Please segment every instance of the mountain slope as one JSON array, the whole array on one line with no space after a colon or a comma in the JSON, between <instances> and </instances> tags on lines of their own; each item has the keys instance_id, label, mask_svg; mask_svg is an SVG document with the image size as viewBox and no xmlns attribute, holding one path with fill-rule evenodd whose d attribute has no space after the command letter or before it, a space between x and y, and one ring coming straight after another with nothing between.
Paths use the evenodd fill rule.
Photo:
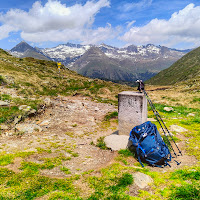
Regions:
<instances>
[{"instance_id":1,"label":"mountain slope","mask_svg":"<svg viewBox=\"0 0 200 200\"><path fill-rule=\"evenodd\" d=\"M34 48L24 41L22 41L13 48L11 49L9 53L10 53L14 56L22 58L28 57L32 57L38 59L45 60L49 60L49 58L42 54L44 53L40 52L37 48Z\"/></svg>"},{"instance_id":2,"label":"mountain slope","mask_svg":"<svg viewBox=\"0 0 200 200\"><path fill-rule=\"evenodd\" d=\"M200 47L199 47L188 53L176 62L170 67L162 71L148 81L146 82L148 83L158 85L171 85L182 81L186 81L190 79L198 78L200 75Z\"/></svg>"},{"instance_id":3,"label":"mountain slope","mask_svg":"<svg viewBox=\"0 0 200 200\"><path fill-rule=\"evenodd\" d=\"M166 68L176 61L177 57L181 57L184 53L173 50L173 51L165 47L157 47L153 45L141 46L136 46L132 45L121 49L103 44L98 47L92 47L69 68L76 71L84 76L88 76L94 78L98 78L112 80L112 81L133 82L137 79L141 79L145 81L153 76L161 70Z\"/></svg>"},{"instance_id":4,"label":"mountain slope","mask_svg":"<svg viewBox=\"0 0 200 200\"><path fill-rule=\"evenodd\" d=\"M42 95L46 96L53 96L62 95L66 96L71 95L75 95L77 94L90 97L100 101L104 98L103 102L104 101L109 102L117 101L116 95L121 91L126 90L130 90L130 87L124 85L114 84L114 83L96 79L95 80L84 77L66 68L62 64L61 72L58 71L56 62L50 61L40 60L32 58L26 58L20 59L12 56L5 51L0 48L0 72L1 70L0 82L7 85L12 88L13 87L17 89L19 93L29 96L38 96Z\"/></svg>"},{"instance_id":5,"label":"mountain slope","mask_svg":"<svg viewBox=\"0 0 200 200\"><path fill-rule=\"evenodd\" d=\"M133 74L129 72L128 72L123 68L122 68L120 64L117 60L110 58L103 53L99 48L95 47L91 47L81 58L77 60L73 66L73 69L79 73L85 76L87 76L93 78L98 78L112 80L132 81L132 78Z\"/></svg>"},{"instance_id":6,"label":"mountain slope","mask_svg":"<svg viewBox=\"0 0 200 200\"><path fill-rule=\"evenodd\" d=\"M35 49L27 43L24 41L21 42L15 46L15 47L10 50L12 52L16 51L20 53L22 53L26 51L26 50L35 51Z\"/></svg>"}]
</instances>

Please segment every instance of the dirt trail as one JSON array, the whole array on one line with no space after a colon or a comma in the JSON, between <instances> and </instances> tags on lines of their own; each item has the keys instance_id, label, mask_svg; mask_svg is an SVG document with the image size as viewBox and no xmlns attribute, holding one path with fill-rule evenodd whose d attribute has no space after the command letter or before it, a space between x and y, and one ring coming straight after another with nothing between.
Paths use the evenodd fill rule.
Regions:
<instances>
[{"instance_id":1,"label":"dirt trail","mask_svg":"<svg viewBox=\"0 0 200 200\"><path fill-rule=\"evenodd\" d=\"M102 121L107 113L110 112L116 111L116 107L112 105L94 102L84 97L61 97L51 100L51 106L47 108L43 114L33 118L27 119L20 124L37 124L42 128L42 132L34 132L30 134L26 133L21 136L5 136L3 133L0 139L0 145L3 147L0 151L5 151L8 153L13 153L19 151L36 151L37 153L24 160L43 164L44 158L49 158L58 157L62 154L67 158L71 157L71 159L62 161L62 166L68 168L72 174L79 174L86 171L96 169L104 166L111 162L115 156L115 152L102 150L94 145L91 144L96 143L98 138L112 134L117 128L117 123L110 127L103 126ZM56 177L61 177L70 176L60 170L60 165L50 170L42 170L40 174ZM13 165L11 164L7 167L17 172L19 165L19 160L15 160Z\"/></svg>"},{"instance_id":2,"label":"dirt trail","mask_svg":"<svg viewBox=\"0 0 200 200\"><path fill-rule=\"evenodd\" d=\"M51 106L46 109L44 113L35 117L27 119L20 124L36 124L43 128L41 132L37 131L30 134L26 133L20 136L5 136L3 133L0 138L0 143L1 147L0 152L14 153L18 151L35 151L36 153L24 159L26 161L39 163L43 164L45 159L59 158L63 154L67 159L62 159L62 166L66 167L71 173L68 174L60 170L61 164L51 169L40 170L42 175L59 178L71 176L71 174L80 174L89 170L95 170L108 165L114 161L114 157L116 157L117 153L109 150L102 150L94 145L91 144L96 144L98 138L109 135L117 130L117 123L103 124L102 122L106 114L118 110L115 106L108 104L98 103L84 97L79 97L59 97L51 100ZM160 171L162 172L169 171L180 168L185 165L189 166L193 165L197 162L194 156L188 156L183 150L183 156L177 158L176 160L182 164L177 166L175 161L170 162L172 168L166 167L164 169L147 167L153 171ZM8 165L7 167L17 172L19 172L20 163L23 159L15 159L13 164ZM185 147L185 141L183 137L179 145L182 150ZM134 158L130 158L130 163L138 162Z\"/></svg>"}]
</instances>

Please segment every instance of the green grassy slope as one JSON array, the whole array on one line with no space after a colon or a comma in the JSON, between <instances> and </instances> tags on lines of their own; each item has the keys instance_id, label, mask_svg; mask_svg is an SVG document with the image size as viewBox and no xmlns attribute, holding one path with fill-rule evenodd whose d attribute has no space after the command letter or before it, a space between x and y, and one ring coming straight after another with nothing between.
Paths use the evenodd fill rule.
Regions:
<instances>
[{"instance_id":1,"label":"green grassy slope","mask_svg":"<svg viewBox=\"0 0 200 200\"><path fill-rule=\"evenodd\" d=\"M57 68L57 64L52 61L39 60L32 58L25 58L21 59L13 57L6 52L0 49L0 74L1 76L0 81L6 83L8 87L12 87L16 88L18 92L24 95L31 96L33 95L38 96L42 95L47 96L68 95L81 94L85 96L89 96L95 99L99 99L103 96L104 100L107 98L112 101L117 101L117 94L121 91L125 90L130 89L130 87L112 83L96 79L90 79L76 73L67 69L63 65L60 74Z\"/></svg>"},{"instance_id":2,"label":"green grassy slope","mask_svg":"<svg viewBox=\"0 0 200 200\"><path fill-rule=\"evenodd\" d=\"M191 79L195 79L195 78L199 80L200 72L200 47L199 47L190 52L184 56L176 62L170 67L169 68L162 71L155 76L149 80L146 82L150 84L161 85L171 85L182 81L186 81Z\"/></svg>"}]
</instances>

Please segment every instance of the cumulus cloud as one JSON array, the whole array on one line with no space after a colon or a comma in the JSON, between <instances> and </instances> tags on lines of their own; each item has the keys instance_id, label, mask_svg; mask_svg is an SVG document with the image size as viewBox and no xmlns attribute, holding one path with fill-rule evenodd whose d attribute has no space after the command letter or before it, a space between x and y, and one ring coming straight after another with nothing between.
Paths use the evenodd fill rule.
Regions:
<instances>
[{"instance_id":1,"label":"cumulus cloud","mask_svg":"<svg viewBox=\"0 0 200 200\"><path fill-rule=\"evenodd\" d=\"M9 30L17 30L21 31L21 37L26 40L33 42L56 41L61 41L74 40L78 39L84 41L84 33L87 32L86 37L86 41L88 36L88 32L91 32L91 34L95 34L95 32L102 32L100 28L96 30L92 30L92 25L94 22L96 14L100 11L101 8L111 6L108 0L91 1L87 1L84 5L78 4L68 7L64 4L61 4L61 2L56 0L49 0L44 6L38 1L35 2L30 10L26 12L26 11L18 9L11 9L5 14L0 14L0 22L4 24L3 26L0 26L0 29L2 29L6 26L11 28L7 28L7 32L5 32L4 37L8 36ZM107 27L102 28L107 30Z\"/></svg>"},{"instance_id":2,"label":"cumulus cloud","mask_svg":"<svg viewBox=\"0 0 200 200\"><path fill-rule=\"evenodd\" d=\"M13 27L9 25L3 25L1 26L0 27L0 40L8 37L10 32L15 31L16 31L18 30Z\"/></svg>"},{"instance_id":3,"label":"cumulus cloud","mask_svg":"<svg viewBox=\"0 0 200 200\"><path fill-rule=\"evenodd\" d=\"M200 45L200 6L196 6L196 8L194 4L190 4L178 12L173 13L169 20L155 19L151 20L148 24L142 27L133 27L123 35L120 39L129 43L139 44L143 44L152 43L166 45L170 46L174 46L179 43L183 42L188 43L192 43L196 46Z\"/></svg>"}]
</instances>

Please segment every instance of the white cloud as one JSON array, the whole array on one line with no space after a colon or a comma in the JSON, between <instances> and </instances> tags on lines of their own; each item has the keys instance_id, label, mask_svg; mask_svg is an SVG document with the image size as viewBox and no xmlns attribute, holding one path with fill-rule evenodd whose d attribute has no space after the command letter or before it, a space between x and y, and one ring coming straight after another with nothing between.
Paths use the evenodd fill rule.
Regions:
<instances>
[{"instance_id":1,"label":"white cloud","mask_svg":"<svg viewBox=\"0 0 200 200\"><path fill-rule=\"evenodd\" d=\"M153 0L143 0L141 1L137 2L139 3L128 3L124 4L123 8L120 8L121 11L123 9L124 12L126 12L136 9L140 9L138 10L146 8L150 6L151 6Z\"/></svg>"},{"instance_id":2,"label":"white cloud","mask_svg":"<svg viewBox=\"0 0 200 200\"><path fill-rule=\"evenodd\" d=\"M130 22L127 22L127 28L129 28L137 21L134 20Z\"/></svg>"},{"instance_id":3,"label":"white cloud","mask_svg":"<svg viewBox=\"0 0 200 200\"><path fill-rule=\"evenodd\" d=\"M80 40L84 41L84 33L86 33L86 40L88 37L89 32L94 35L97 32L101 32L101 29L106 29L107 31L108 27L102 28L98 28L97 30L92 30L92 25L95 19L95 15L99 12L101 8L110 6L109 0L100 0L96 2L94 1L87 1L84 5L78 4L68 7L64 4L61 4L61 2L56 0L49 0L44 6L38 1L35 2L32 7L28 12L18 9L11 9L5 14L0 14L0 20L4 25L2 26L12 27L9 29L15 30L20 30L22 38L28 41L34 42L55 41ZM7 37L9 32L9 30L7 27ZM3 36L6 37L6 32Z\"/></svg>"},{"instance_id":4,"label":"white cloud","mask_svg":"<svg viewBox=\"0 0 200 200\"><path fill-rule=\"evenodd\" d=\"M7 24L0 26L0 40L8 37L10 32L15 31L16 31L18 30L13 27L9 25L5 25Z\"/></svg>"},{"instance_id":5,"label":"white cloud","mask_svg":"<svg viewBox=\"0 0 200 200\"><path fill-rule=\"evenodd\" d=\"M196 46L200 45L200 6L196 6L196 8L194 4L190 4L178 12L173 13L169 20L155 19L151 20L148 24L142 27L133 27L120 38L120 39L129 43L139 44L143 44L152 43L166 45L170 46L174 46L179 43L192 43Z\"/></svg>"}]
</instances>

